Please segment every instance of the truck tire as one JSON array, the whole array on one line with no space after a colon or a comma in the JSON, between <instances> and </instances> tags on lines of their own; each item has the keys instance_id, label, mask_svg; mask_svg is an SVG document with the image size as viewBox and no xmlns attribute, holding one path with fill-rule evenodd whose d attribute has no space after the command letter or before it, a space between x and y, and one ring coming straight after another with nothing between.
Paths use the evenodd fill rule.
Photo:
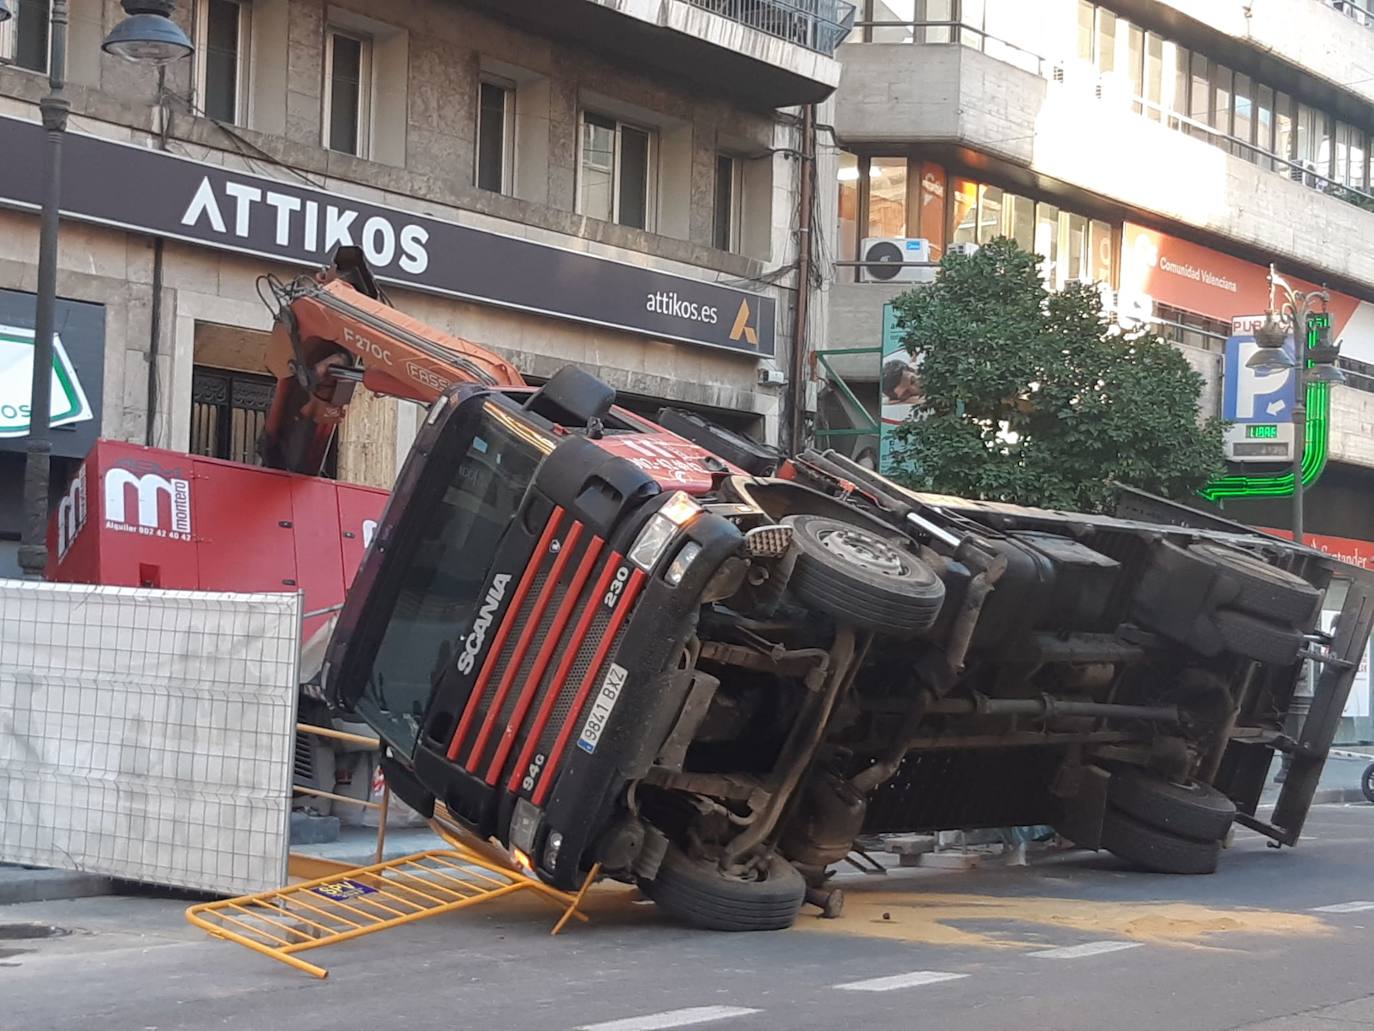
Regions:
<instances>
[{"instance_id":1,"label":"truck tire","mask_svg":"<svg viewBox=\"0 0 1374 1031\"><path fill-rule=\"evenodd\" d=\"M1229 798L1208 784L1194 781L1184 785L1165 780L1139 769L1128 767L1115 771L1109 783L1108 800L1119 811L1146 826L1183 838L1204 843L1217 842L1226 836L1234 820L1237 808Z\"/></svg>"},{"instance_id":2,"label":"truck tire","mask_svg":"<svg viewBox=\"0 0 1374 1031\"><path fill-rule=\"evenodd\" d=\"M798 559L790 583L791 590L807 605L842 622L881 633L905 637L929 628L937 620L945 595L944 584L930 567L900 544L869 529L827 517L812 515L793 515L782 520L791 526Z\"/></svg>"},{"instance_id":3,"label":"truck tire","mask_svg":"<svg viewBox=\"0 0 1374 1031\"><path fill-rule=\"evenodd\" d=\"M1374 803L1374 763L1371 763L1363 772L1361 783L1361 789L1364 796L1369 802Z\"/></svg>"},{"instance_id":4,"label":"truck tire","mask_svg":"<svg viewBox=\"0 0 1374 1031\"><path fill-rule=\"evenodd\" d=\"M1222 571L1223 577L1231 582L1235 591L1234 596L1222 602L1226 606L1261 617L1270 621L1306 630L1311 627L1320 604L1321 592L1298 576L1270 565L1247 552L1212 543L1197 543L1187 548L1190 554L1202 557Z\"/></svg>"},{"instance_id":5,"label":"truck tire","mask_svg":"<svg viewBox=\"0 0 1374 1031\"><path fill-rule=\"evenodd\" d=\"M1224 647L1232 653L1261 662L1289 666L1295 661L1304 639L1303 631L1269 622L1251 614L1228 609L1218 609L1213 616Z\"/></svg>"},{"instance_id":6,"label":"truck tire","mask_svg":"<svg viewBox=\"0 0 1374 1031\"><path fill-rule=\"evenodd\" d=\"M757 931L786 929L792 925L805 899L806 885L802 875L786 860L775 854L771 856L761 878L751 881L728 876L713 864L693 860L671 844L653 880L640 882L641 890L670 916L689 925L708 930L731 931Z\"/></svg>"},{"instance_id":7,"label":"truck tire","mask_svg":"<svg viewBox=\"0 0 1374 1031\"><path fill-rule=\"evenodd\" d=\"M1221 849L1220 841L1200 842L1174 835L1147 825L1109 806L1104 815L1101 839L1101 847L1140 869L1161 873L1195 875L1215 873Z\"/></svg>"}]
</instances>

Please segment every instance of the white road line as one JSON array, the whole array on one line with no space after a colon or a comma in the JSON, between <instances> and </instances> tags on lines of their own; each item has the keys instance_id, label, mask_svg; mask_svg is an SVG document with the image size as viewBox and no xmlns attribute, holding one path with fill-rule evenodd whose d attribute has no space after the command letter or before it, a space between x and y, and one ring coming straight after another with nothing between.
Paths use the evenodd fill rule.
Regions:
<instances>
[{"instance_id":1,"label":"white road line","mask_svg":"<svg viewBox=\"0 0 1374 1031\"><path fill-rule=\"evenodd\" d=\"M1076 959L1140 947L1144 943L1114 940L1105 940L1064 947L1053 948L1029 953L1032 957L1056 959Z\"/></svg>"},{"instance_id":2,"label":"white road line","mask_svg":"<svg viewBox=\"0 0 1374 1031\"><path fill-rule=\"evenodd\" d=\"M1374 910L1374 901L1353 901L1344 903L1316 907L1311 911L1326 913L1354 913Z\"/></svg>"},{"instance_id":3,"label":"white road line","mask_svg":"<svg viewBox=\"0 0 1374 1031\"><path fill-rule=\"evenodd\" d=\"M654 1031L695 1025L754 1014L761 1011L751 1008L720 1006L706 1006L681 1009L581 1026L576 1031Z\"/></svg>"},{"instance_id":4,"label":"white road line","mask_svg":"<svg viewBox=\"0 0 1374 1031\"><path fill-rule=\"evenodd\" d=\"M835 989L855 991L873 991L880 992L931 984L965 978L965 974L931 971L914 971L909 973L870 979L835 985Z\"/></svg>"}]
</instances>

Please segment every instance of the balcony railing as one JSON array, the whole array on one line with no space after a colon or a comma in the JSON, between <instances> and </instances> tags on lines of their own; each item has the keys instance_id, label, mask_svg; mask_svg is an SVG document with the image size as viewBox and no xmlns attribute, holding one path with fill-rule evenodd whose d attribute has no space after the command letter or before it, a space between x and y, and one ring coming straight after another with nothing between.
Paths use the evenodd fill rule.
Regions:
<instances>
[{"instance_id":1,"label":"balcony railing","mask_svg":"<svg viewBox=\"0 0 1374 1031\"><path fill-rule=\"evenodd\" d=\"M830 58L852 29L856 13L856 5L846 0L686 0L691 5L717 14L772 36L802 46Z\"/></svg>"},{"instance_id":2,"label":"balcony railing","mask_svg":"<svg viewBox=\"0 0 1374 1031\"><path fill-rule=\"evenodd\" d=\"M1265 167L1321 193L1325 193L1367 211L1374 211L1374 188L1344 184L1322 173L1311 161L1292 160L1137 95L1123 94L1115 77L1095 74L1071 75L1064 61L1053 61L960 21L910 21L874 20L855 23L863 42L940 43L959 43L1069 89L1092 95L1104 102L1129 101L1136 113L1206 141L1258 166ZM1345 0L1328 0L1334 7L1357 7L1365 24L1374 29L1374 14Z\"/></svg>"},{"instance_id":3,"label":"balcony railing","mask_svg":"<svg viewBox=\"0 0 1374 1031\"><path fill-rule=\"evenodd\" d=\"M1374 29L1374 8L1370 7L1368 3L1361 3L1354 0L1324 0L1328 5L1337 11L1344 14L1352 20L1370 29Z\"/></svg>"}]
</instances>

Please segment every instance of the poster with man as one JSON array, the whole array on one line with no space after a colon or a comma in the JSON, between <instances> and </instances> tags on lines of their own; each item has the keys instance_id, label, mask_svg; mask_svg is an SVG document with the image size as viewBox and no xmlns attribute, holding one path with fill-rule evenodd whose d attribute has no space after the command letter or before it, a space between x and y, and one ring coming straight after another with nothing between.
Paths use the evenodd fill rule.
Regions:
<instances>
[{"instance_id":1,"label":"poster with man","mask_svg":"<svg viewBox=\"0 0 1374 1031\"><path fill-rule=\"evenodd\" d=\"M896 431L925 400L917 363L902 345L902 335L896 324L896 314L892 304L888 303L883 308L882 364L879 381L881 410L880 467L885 474L894 471L892 452L897 442Z\"/></svg>"}]
</instances>

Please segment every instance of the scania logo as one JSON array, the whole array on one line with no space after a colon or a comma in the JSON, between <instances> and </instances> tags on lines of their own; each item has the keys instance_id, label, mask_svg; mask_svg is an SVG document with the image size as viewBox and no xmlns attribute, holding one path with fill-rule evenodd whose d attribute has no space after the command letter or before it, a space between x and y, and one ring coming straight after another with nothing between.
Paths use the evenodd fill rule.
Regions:
<instances>
[{"instance_id":1,"label":"scania logo","mask_svg":"<svg viewBox=\"0 0 1374 1031\"><path fill-rule=\"evenodd\" d=\"M496 574L472 627L464 643L464 648L457 661L458 670L466 675L471 673L484 646L486 637L497 610L503 600L506 588L511 578L510 574Z\"/></svg>"}]
</instances>

